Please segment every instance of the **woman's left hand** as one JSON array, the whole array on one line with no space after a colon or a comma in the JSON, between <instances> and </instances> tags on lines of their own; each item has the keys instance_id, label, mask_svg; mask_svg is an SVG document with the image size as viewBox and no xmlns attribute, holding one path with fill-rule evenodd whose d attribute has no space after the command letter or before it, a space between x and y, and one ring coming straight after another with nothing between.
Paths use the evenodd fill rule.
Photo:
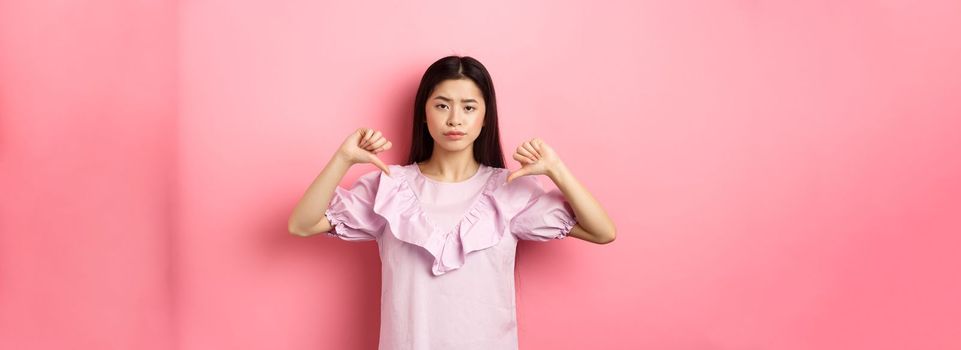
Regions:
<instances>
[{"instance_id":1,"label":"woman's left hand","mask_svg":"<svg viewBox=\"0 0 961 350\"><path fill-rule=\"evenodd\" d=\"M513 156L514 159L521 163L522 167L510 173L507 179L507 183L521 176L532 175L549 175L563 165L559 157L547 143L538 138L534 138L519 146Z\"/></svg>"}]
</instances>

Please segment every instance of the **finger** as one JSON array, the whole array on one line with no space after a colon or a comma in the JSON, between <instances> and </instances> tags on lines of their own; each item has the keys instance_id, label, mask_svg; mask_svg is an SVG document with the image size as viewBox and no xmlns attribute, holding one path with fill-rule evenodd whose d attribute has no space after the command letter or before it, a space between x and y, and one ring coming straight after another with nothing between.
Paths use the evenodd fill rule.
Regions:
<instances>
[{"instance_id":1,"label":"finger","mask_svg":"<svg viewBox=\"0 0 961 350\"><path fill-rule=\"evenodd\" d=\"M392 144L388 141L387 143L374 150L373 153L379 153L387 150L390 149L391 145Z\"/></svg>"},{"instance_id":2,"label":"finger","mask_svg":"<svg viewBox=\"0 0 961 350\"><path fill-rule=\"evenodd\" d=\"M375 150L379 148L388 142L386 138L381 137L381 138L376 139L371 141L367 148L371 150Z\"/></svg>"},{"instance_id":3,"label":"finger","mask_svg":"<svg viewBox=\"0 0 961 350\"><path fill-rule=\"evenodd\" d=\"M507 183L509 183L515 179L519 177L524 176L529 172L529 168L523 167L511 173L510 173L507 178Z\"/></svg>"},{"instance_id":4,"label":"finger","mask_svg":"<svg viewBox=\"0 0 961 350\"><path fill-rule=\"evenodd\" d=\"M523 165L529 164L533 164L535 161L522 155L518 153L515 153L512 157Z\"/></svg>"},{"instance_id":5,"label":"finger","mask_svg":"<svg viewBox=\"0 0 961 350\"><path fill-rule=\"evenodd\" d=\"M366 132L364 136L361 140L360 145L361 148L365 148L368 144L373 135L374 131L370 130L371 131Z\"/></svg>"},{"instance_id":6,"label":"finger","mask_svg":"<svg viewBox=\"0 0 961 350\"><path fill-rule=\"evenodd\" d=\"M380 169L385 173L388 175L390 175L388 167L375 155L371 155L370 158L372 164L373 164Z\"/></svg>"},{"instance_id":7,"label":"finger","mask_svg":"<svg viewBox=\"0 0 961 350\"><path fill-rule=\"evenodd\" d=\"M382 146L382 148L384 151L388 150L392 147L392 143L389 141L388 140L386 144Z\"/></svg>"},{"instance_id":8,"label":"finger","mask_svg":"<svg viewBox=\"0 0 961 350\"><path fill-rule=\"evenodd\" d=\"M370 137L367 142L367 146L369 146L374 142L379 139L382 138L382 135L380 131L375 131Z\"/></svg>"},{"instance_id":9,"label":"finger","mask_svg":"<svg viewBox=\"0 0 961 350\"><path fill-rule=\"evenodd\" d=\"M530 142L524 144L521 146L530 153L533 155L531 156L538 160L540 158L540 154L534 147Z\"/></svg>"},{"instance_id":10,"label":"finger","mask_svg":"<svg viewBox=\"0 0 961 350\"><path fill-rule=\"evenodd\" d=\"M364 141L370 129L366 128L360 128L359 131L359 136L357 144L358 147L362 147Z\"/></svg>"},{"instance_id":11,"label":"finger","mask_svg":"<svg viewBox=\"0 0 961 350\"><path fill-rule=\"evenodd\" d=\"M538 138L535 137L528 141L528 144L532 146L536 151L540 151L542 143L542 140Z\"/></svg>"},{"instance_id":12,"label":"finger","mask_svg":"<svg viewBox=\"0 0 961 350\"><path fill-rule=\"evenodd\" d=\"M517 150L517 154L518 153L532 160L532 161L536 161L537 159L532 153L525 148L521 147L520 146Z\"/></svg>"},{"instance_id":13,"label":"finger","mask_svg":"<svg viewBox=\"0 0 961 350\"><path fill-rule=\"evenodd\" d=\"M522 164L532 164L537 163L537 160L533 158L529 157L527 157L519 153L513 153L518 156L513 159L515 159Z\"/></svg>"},{"instance_id":14,"label":"finger","mask_svg":"<svg viewBox=\"0 0 961 350\"><path fill-rule=\"evenodd\" d=\"M372 136L370 140L369 140L361 146L364 148L370 150L372 145L380 140L381 138L374 137Z\"/></svg>"},{"instance_id":15,"label":"finger","mask_svg":"<svg viewBox=\"0 0 961 350\"><path fill-rule=\"evenodd\" d=\"M360 147L364 147L366 143L370 138L372 135L374 131L373 129L366 129L362 138L360 142Z\"/></svg>"}]
</instances>

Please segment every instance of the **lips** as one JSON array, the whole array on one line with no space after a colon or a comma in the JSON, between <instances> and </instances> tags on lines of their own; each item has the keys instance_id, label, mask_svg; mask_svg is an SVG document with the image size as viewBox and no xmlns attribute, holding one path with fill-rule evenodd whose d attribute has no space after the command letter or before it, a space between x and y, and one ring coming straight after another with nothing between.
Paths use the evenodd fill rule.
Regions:
<instances>
[{"instance_id":1,"label":"lips","mask_svg":"<svg viewBox=\"0 0 961 350\"><path fill-rule=\"evenodd\" d=\"M464 138L465 133L464 132L456 131L451 131L444 133L445 137L450 140L459 140L463 138Z\"/></svg>"}]
</instances>

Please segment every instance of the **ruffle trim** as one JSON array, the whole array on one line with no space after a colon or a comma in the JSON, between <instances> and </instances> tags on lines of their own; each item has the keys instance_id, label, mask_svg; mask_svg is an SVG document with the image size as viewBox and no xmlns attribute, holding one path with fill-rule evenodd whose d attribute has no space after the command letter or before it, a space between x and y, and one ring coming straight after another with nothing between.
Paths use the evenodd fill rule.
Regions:
<instances>
[{"instance_id":1,"label":"ruffle trim","mask_svg":"<svg viewBox=\"0 0 961 350\"><path fill-rule=\"evenodd\" d=\"M574 226L578 223L578 219L576 215L572 215L567 219L561 220L561 224L560 233L553 238L558 239L562 239L568 236L572 230ZM574 211L569 202L568 203L565 198L565 204L564 204L566 212L574 213Z\"/></svg>"},{"instance_id":2,"label":"ruffle trim","mask_svg":"<svg viewBox=\"0 0 961 350\"><path fill-rule=\"evenodd\" d=\"M555 239L562 239L567 237L577 223L577 217L572 217L571 219L562 221L562 226L558 235L553 238Z\"/></svg>"},{"instance_id":3,"label":"ruffle trim","mask_svg":"<svg viewBox=\"0 0 961 350\"><path fill-rule=\"evenodd\" d=\"M343 229L339 227L344 221L343 216L338 215L334 214L332 210L329 207L324 214L330 224L332 228L326 235L333 236L347 236Z\"/></svg>"},{"instance_id":4,"label":"ruffle trim","mask_svg":"<svg viewBox=\"0 0 961 350\"><path fill-rule=\"evenodd\" d=\"M335 193L327 209L324 214L332 226L331 230L327 232L328 236L340 238L349 241L362 241L376 239L373 235L366 233L365 229L351 226L350 223L354 223L363 222L363 219L358 217L350 210L344 200L349 192L339 187L335 189Z\"/></svg>"},{"instance_id":5,"label":"ruffle trim","mask_svg":"<svg viewBox=\"0 0 961 350\"><path fill-rule=\"evenodd\" d=\"M327 236L336 237L346 240L357 240L357 239L348 234L346 224L348 219L340 213L345 212L344 210L333 210L334 204L332 203L324 214L332 226L331 230L327 232ZM335 198L333 202L337 201L336 195Z\"/></svg>"},{"instance_id":6,"label":"ruffle trim","mask_svg":"<svg viewBox=\"0 0 961 350\"><path fill-rule=\"evenodd\" d=\"M509 223L504 212L495 199L494 192L503 186L496 186L506 179L505 174L494 169L477 200L471 205L463 218L449 232L444 232L430 219L422 208L409 182L409 168L398 166L391 170L391 176L380 174L379 185L372 211L384 218L388 224L386 228L396 239L425 248L434 258L432 273L436 276L462 267L468 253L488 248L497 245L508 231Z\"/></svg>"}]
</instances>

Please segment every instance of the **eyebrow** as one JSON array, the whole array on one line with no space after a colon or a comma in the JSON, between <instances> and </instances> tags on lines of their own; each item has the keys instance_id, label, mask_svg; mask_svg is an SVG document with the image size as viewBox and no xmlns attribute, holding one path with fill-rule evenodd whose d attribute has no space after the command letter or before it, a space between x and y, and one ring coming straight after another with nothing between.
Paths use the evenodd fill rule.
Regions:
<instances>
[{"instance_id":1,"label":"eyebrow","mask_svg":"<svg viewBox=\"0 0 961 350\"><path fill-rule=\"evenodd\" d=\"M441 95L437 96L433 99L440 99L447 102L451 102L453 100L451 99ZM472 102L477 103L477 100L473 99L462 99L461 102L466 103L468 103Z\"/></svg>"}]
</instances>

